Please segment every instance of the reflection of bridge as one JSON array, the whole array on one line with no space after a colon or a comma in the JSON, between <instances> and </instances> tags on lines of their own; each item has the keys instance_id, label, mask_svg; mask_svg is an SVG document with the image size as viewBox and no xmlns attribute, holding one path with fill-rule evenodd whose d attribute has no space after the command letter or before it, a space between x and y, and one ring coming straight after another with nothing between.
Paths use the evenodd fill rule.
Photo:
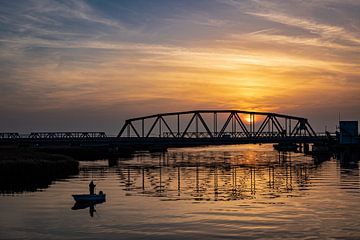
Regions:
<instances>
[{"instance_id":1,"label":"reflection of bridge","mask_svg":"<svg viewBox=\"0 0 360 240\"><path fill-rule=\"evenodd\" d=\"M301 191L307 188L309 184L309 177L316 167L312 160L306 161L304 157L299 158L295 155L293 160L291 154L279 154L278 159L272 155L265 155L261 152L251 152L255 155L243 155L238 152L185 152L172 152L164 154L152 155L141 153L128 161L119 161L116 165L116 172L120 177L121 185L125 191L140 195L159 197L163 197L168 200L184 200L207 201L211 200L222 201L259 198L275 198L301 195ZM261 156L260 160L255 161L254 156Z\"/></svg>"},{"instance_id":2,"label":"reflection of bridge","mask_svg":"<svg viewBox=\"0 0 360 240\"><path fill-rule=\"evenodd\" d=\"M317 136L307 119L301 117L297 117L273 113L255 112L232 110L199 110L195 111L179 112L159 114L136 118L126 120L117 137L109 137L103 132L34 132L26 136L15 133L0 133L0 142L3 143L27 144L39 146L57 145L70 146L89 146L93 147L98 146L122 149L165 149L169 147L183 147L188 146L211 145L253 143L279 143L283 142L294 143L313 143L326 140L324 137Z\"/></svg>"}]
</instances>

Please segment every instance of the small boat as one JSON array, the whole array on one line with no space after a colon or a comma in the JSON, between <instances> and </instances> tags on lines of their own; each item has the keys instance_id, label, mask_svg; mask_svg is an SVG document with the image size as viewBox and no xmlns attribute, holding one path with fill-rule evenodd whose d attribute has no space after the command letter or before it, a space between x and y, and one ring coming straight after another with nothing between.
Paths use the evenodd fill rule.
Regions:
<instances>
[{"instance_id":1,"label":"small boat","mask_svg":"<svg viewBox=\"0 0 360 240\"><path fill-rule=\"evenodd\" d=\"M75 201L78 202L91 202L95 203L104 202L107 195L101 192L98 194L82 194L72 195Z\"/></svg>"}]
</instances>

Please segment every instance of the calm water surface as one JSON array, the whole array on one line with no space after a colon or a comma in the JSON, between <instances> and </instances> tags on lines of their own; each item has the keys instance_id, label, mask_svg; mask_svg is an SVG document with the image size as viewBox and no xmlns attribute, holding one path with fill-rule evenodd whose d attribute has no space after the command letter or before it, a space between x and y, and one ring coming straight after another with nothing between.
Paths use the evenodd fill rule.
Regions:
<instances>
[{"instance_id":1,"label":"calm water surface","mask_svg":"<svg viewBox=\"0 0 360 240\"><path fill-rule=\"evenodd\" d=\"M278 153L269 145L244 145L185 149L175 149L165 153L138 153L129 159L92 161L81 163L80 174L64 180L55 182L46 189L18 194L0 196L0 239L190 239L251 238L337 238L360 239L360 182L358 161L353 159L346 162L334 159L320 161L299 153ZM97 185L97 191L102 190L107 194L106 202L95 206L77 210L72 210L74 203L71 194L88 192L88 182L93 179Z\"/></svg>"}]
</instances>

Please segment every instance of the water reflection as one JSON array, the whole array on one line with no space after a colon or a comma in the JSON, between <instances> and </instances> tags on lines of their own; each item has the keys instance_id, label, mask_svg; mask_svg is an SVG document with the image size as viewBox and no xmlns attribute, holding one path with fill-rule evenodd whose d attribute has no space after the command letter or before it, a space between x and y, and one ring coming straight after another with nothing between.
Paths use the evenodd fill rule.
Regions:
<instances>
[{"instance_id":1,"label":"water reflection","mask_svg":"<svg viewBox=\"0 0 360 240\"><path fill-rule=\"evenodd\" d=\"M117 172L122 186L128 195L139 195L155 197L159 197L163 200L224 201L244 199L253 199L259 196L270 198L277 198L281 196L294 197L301 195L300 191L307 190L310 184L310 177L320 165L310 157L291 153L270 153L251 151L245 152L174 152L155 154L139 153L130 160L117 162Z\"/></svg>"},{"instance_id":2,"label":"water reflection","mask_svg":"<svg viewBox=\"0 0 360 240\"><path fill-rule=\"evenodd\" d=\"M77 210L89 208L89 213L91 218L92 217L94 216L94 212L96 212L95 206L97 205L95 204L101 204L105 202L106 201L98 201L96 202L75 202L74 206L70 209L75 210Z\"/></svg>"},{"instance_id":3,"label":"water reflection","mask_svg":"<svg viewBox=\"0 0 360 240\"><path fill-rule=\"evenodd\" d=\"M296 196L298 190L306 190L309 185L309 176L314 175L315 169L321 168L322 163L334 157L338 160L341 180L353 176L359 176L359 163L360 155L359 151L344 151L333 154L329 153L317 156L305 156L301 153L277 152L267 149L263 151L253 150L240 151L236 149L229 151L200 150L196 149L174 150L167 153L154 153L140 152L128 158L112 158L107 160L108 166L97 166L96 161L90 163L91 168L81 167L81 174L85 176L95 173L100 177L106 177L108 168L117 169L121 183L128 195L139 194L150 196L159 196L169 200L191 199L198 200L226 200L252 198L257 194L277 197L286 193L290 196ZM30 177L22 176L4 177L0 175L0 194L7 194L17 193L25 191L31 192L48 188L53 182L55 178L39 176Z\"/></svg>"},{"instance_id":4,"label":"water reflection","mask_svg":"<svg viewBox=\"0 0 360 240\"><path fill-rule=\"evenodd\" d=\"M358 180L360 175L359 170L359 166L360 152L348 151L342 151L335 154L338 160L340 167L340 180L342 184L341 188L351 192L352 191L358 191L360 185L360 181L356 187L353 183L353 179L358 177Z\"/></svg>"},{"instance_id":5,"label":"water reflection","mask_svg":"<svg viewBox=\"0 0 360 240\"><path fill-rule=\"evenodd\" d=\"M28 192L32 192L37 191L40 189L45 189L49 187L52 183L54 180L54 178L48 177L43 177L41 178L37 177L29 178L31 177L14 176L8 177L0 176L0 194L8 194L21 193L26 191Z\"/></svg>"},{"instance_id":6,"label":"water reflection","mask_svg":"<svg viewBox=\"0 0 360 240\"><path fill-rule=\"evenodd\" d=\"M273 151L272 146L226 146L195 149L180 149L161 154L137 153L131 158L80 162L80 175L57 182L44 191L27 194L6 195L0 197L0 208L3 218L0 218L0 239L20 239L24 238L41 239L62 239L67 237L79 239L225 239L233 238L260 239L265 237L294 239L299 238L315 239L320 238L359 239L360 190L358 158L345 156L339 160L332 158L328 161L323 156L315 158L298 153L280 153ZM94 180L107 195L106 204L94 205L75 205L74 209L84 209L79 211L69 210L74 203L70 196L75 192L87 192L89 180Z\"/></svg>"}]
</instances>

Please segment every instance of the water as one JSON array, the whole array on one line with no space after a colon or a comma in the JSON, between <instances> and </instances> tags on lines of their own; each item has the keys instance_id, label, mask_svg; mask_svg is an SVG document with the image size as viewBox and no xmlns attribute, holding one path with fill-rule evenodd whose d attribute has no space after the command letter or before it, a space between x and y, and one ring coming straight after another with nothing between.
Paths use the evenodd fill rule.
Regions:
<instances>
[{"instance_id":1,"label":"water","mask_svg":"<svg viewBox=\"0 0 360 240\"><path fill-rule=\"evenodd\" d=\"M170 150L164 154L139 153L129 159L81 162L80 174L64 180L55 182L47 188L34 192L0 196L0 239L177 239L280 238L336 238L359 239L360 235L360 185L358 161L351 160L347 163L334 159L320 162L300 153L280 154L274 151L270 145L244 145ZM70 194L79 193L86 193L91 179L97 184L97 191L102 190L107 194L106 202L94 206L95 212L90 208L72 210L74 202Z\"/></svg>"}]
</instances>

